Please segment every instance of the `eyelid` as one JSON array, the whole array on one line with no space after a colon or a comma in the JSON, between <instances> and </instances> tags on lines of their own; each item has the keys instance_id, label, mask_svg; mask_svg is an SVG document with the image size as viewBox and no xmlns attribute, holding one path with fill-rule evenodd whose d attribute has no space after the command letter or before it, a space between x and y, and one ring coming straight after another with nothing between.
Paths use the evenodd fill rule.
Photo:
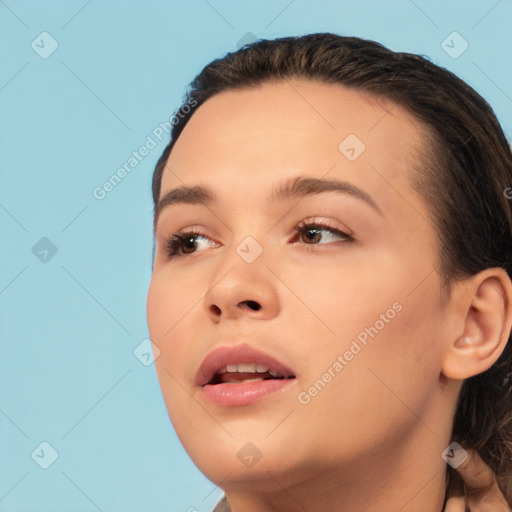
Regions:
<instances>
[{"instance_id":1,"label":"eyelid","mask_svg":"<svg viewBox=\"0 0 512 512\"><path fill-rule=\"evenodd\" d=\"M342 232L349 236L353 237L354 233L350 228L343 223L339 221L335 221L331 219L325 217L317 216L312 216L310 217L306 217L301 219L297 225L297 227L301 227L309 225L318 225L318 227L329 228Z\"/></svg>"},{"instance_id":2,"label":"eyelid","mask_svg":"<svg viewBox=\"0 0 512 512\"><path fill-rule=\"evenodd\" d=\"M163 226L159 237L157 233L157 238L162 239L165 244L168 240L174 236L182 235L192 233L196 235L201 236L208 238L214 242L220 243L217 241L218 237L214 236L210 230L206 228L201 225L195 224L191 225L186 225L182 228L169 230Z\"/></svg>"},{"instance_id":3,"label":"eyelid","mask_svg":"<svg viewBox=\"0 0 512 512\"><path fill-rule=\"evenodd\" d=\"M329 228L334 230L341 231L349 236L353 236L354 232L344 224L338 221L334 221L321 217L309 216L311 217L305 217L295 223L294 230L296 232L298 228L302 228L309 225L314 225L318 227ZM173 232L168 236L162 235L165 243L174 236L187 235L192 235L201 236L209 239L213 242L218 244L219 242L215 240L215 237L208 233L208 230L192 225L193 226L185 227Z\"/></svg>"},{"instance_id":4,"label":"eyelid","mask_svg":"<svg viewBox=\"0 0 512 512\"><path fill-rule=\"evenodd\" d=\"M319 231L329 231L332 235L346 239L341 242L354 242L353 231L344 224L338 221L334 221L331 219L319 217L307 217L301 219L292 230L297 234L301 234L309 229L318 228ZM203 238L208 240L218 247L223 246L204 230L195 226L184 228L177 231L165 238L164 245L169 258L180 258L189 255L194 255L197 251L190 253L182 253L180 243L183 243L188 237ZM302 244L307 246L311 249L317 246L328 245L331 244Z\"/></svg>"}]
</instances>

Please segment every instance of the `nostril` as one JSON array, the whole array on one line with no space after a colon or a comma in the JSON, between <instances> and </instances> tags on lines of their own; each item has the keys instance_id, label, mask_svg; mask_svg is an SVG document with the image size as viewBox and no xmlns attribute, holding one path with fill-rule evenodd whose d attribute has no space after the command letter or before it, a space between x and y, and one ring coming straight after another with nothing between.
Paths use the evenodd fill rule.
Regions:
<instances>
[{"instance_id":1,"label":"nostril","mask_svg":"<svg viewBox=\"0 0 512 512\"><path fill-rule=\"evenodd\" d=\"M256 311L260 309L262 307L257 302L250 300L246 301L243 302L246 303L249 308Z\"/></svg>"},{"instance_id":2,"label":"nostril","mask_svg":"<svg viewBox=\"0 0 512 512\"><path fill-rule=\"evenodd\" d=\"M212 305L210 308L212 312L216 315L220 315L221 313L221 311L219 307L215 305Z\"/></svg>"}]
</instances>

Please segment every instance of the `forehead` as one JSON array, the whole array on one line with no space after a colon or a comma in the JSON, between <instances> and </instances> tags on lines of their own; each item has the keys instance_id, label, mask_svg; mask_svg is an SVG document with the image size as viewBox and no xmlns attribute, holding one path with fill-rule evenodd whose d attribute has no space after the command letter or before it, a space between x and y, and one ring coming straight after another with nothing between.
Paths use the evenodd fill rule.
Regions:
<instances>
[{"instance_id":1,"label":"forehead","mask_svg":"<svg viewBox=\"0 0 512 512\"><path fill-rule=\"evenodd\" d=\"M373 195L383 207L398 206L400 216L410 207L402 200L422 202L411 186L410 175L419 164L415 149L423 145L422 126L405 109L390 101L336 85L302 80L287 80L274 83L266 83L255 88L229 90L213 96L202 105L191 118L174 146L163 174L161 194L175 186L203 184L210 185L225 199L237 189L247 198L261 201L274 184L298 175L303 175L346 180Z\"/></svg>"}]
</instances>

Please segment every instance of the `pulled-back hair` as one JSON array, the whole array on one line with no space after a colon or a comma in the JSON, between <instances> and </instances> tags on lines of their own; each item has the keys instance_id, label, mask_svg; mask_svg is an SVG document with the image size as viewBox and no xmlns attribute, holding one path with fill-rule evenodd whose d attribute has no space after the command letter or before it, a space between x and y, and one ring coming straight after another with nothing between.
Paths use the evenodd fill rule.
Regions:
<instances>
[{"instance_id":1,"label":"pulled-back hair","mask_svg":"<svg viewBox=\"0 0 512 512\"><path fill-rule=\"evenodd\" d=\"M414 54L394 52L375 42L353 37L344 37L328 33L257 41L208 64L193 81L182 105L176 113L170 141L159 160L154 171L152 188L155 208L159 198L163 171L173 146L192 115L207 100L221 91L256 87L265 83L295 78L318 81L368 93L377 98L387 99L408 110L417 119L425 134L422 168L413 173L412 183L426 201L439 238L439 260L436 267L449 291L450 283L492 267L502 267L512 278L512 157L506 138L492 109L486 101L463 81L447 70L433 64L425 58ZM487 371L465 380L458 401L453 428L453 438L466 446L474 448L497 475L499 484L508 501L512 503L512 343L509 338L507 346L497 362Z\"/></svg>"}]
</instances>

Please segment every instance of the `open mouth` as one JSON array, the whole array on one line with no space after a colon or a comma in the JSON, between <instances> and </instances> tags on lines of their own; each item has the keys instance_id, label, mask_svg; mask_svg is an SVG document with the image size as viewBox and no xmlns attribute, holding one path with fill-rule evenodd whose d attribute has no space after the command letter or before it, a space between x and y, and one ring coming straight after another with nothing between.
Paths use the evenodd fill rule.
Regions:
<instances>
[{"instance_id":1,"label":"open mouth","mask_svg":"<svg viewBox=\"0 0 512 512\"><path fill-rule=\"evenodd\" d=\"M271 396L277 397L284 396L279 392L284 392L292 386L292 382L298 378L296 372L270 355L253 346L245 344L217 347L207 355L198 369L196 375L195 384L201 388L202 397L209 402L222 407L243 406L250 405Z\"/></svg>"},{"instance_id":2,"label":"open mouth","mask_svg":"<svg viewBox=\"0 0 512 512\"><path fill-rule=\"evenodd\" d=\"M237 384L249 382L278 379L292 379L296 377L293 375L284 375L275 370L270 369L268 366L258 363L244 363L240 364L230 364L219 369L215 373L207 383L211 385L220 384Z\"/></svg>"},{"instance_id":3,"label":"open mouth","mask_svg":"<svg viewBox=\"0 0 512 512\"><path fill-rule=\"evenodd\" d=\"M294 371L270 355L248 344L242 344L234 346L225 346L216 348L206 356L196 373L195 384L201 386L223 384L240 384L248 382L259 381L293 379L297 376Z\"/></svg>"}]
</instances>

